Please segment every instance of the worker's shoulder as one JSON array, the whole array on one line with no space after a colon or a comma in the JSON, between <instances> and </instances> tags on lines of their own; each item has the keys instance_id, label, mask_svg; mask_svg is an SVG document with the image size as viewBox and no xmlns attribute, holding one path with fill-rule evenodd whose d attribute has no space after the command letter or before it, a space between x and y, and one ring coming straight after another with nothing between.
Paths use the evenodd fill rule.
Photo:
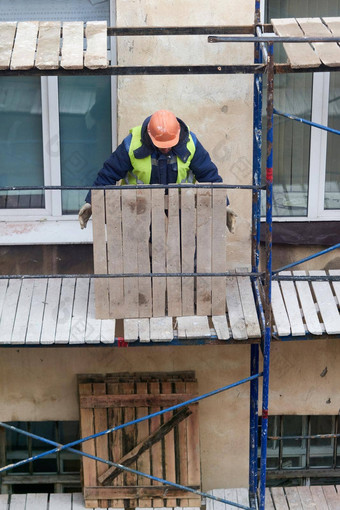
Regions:
<instances>
[{"instance_id":1,"label":"worker's shoulder","mask_svg":"<svg viewBox=\"0 0 340 510\"><path fill-rule=\"evenodd\" d=\"M127 152L129 152L132 138L132 133L129 133L124 139L122 143L122 144L125 148Z\"/></svg>"}]
</instances>

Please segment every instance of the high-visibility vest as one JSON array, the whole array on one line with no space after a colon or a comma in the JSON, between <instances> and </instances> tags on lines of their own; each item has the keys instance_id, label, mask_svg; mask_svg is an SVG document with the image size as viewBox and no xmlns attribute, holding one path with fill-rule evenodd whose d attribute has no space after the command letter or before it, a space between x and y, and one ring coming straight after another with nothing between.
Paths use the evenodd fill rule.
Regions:
<instances>
[{"instance_id":1,"label":"high-visibility vest","mask_svg":"<svg viewBox=\"0 0 340 510\"><path fill-rule=\"evenodd\" d=\"M142 159L135 158L134 151L142 146L141 135L142 126L137 126L130 130L132 137L129 150L129 156L133 170L128 172L127 176L122 184L149 184L151 179L152 165L152 157L150 155ZM194 182L194 176L189 167L195 152L195 144L192 136L189 132L189 139L187 143L187 149L189 150L190 154L186 162L183 162L177 155L177 183Z\"/></svg>"}]
</instances>

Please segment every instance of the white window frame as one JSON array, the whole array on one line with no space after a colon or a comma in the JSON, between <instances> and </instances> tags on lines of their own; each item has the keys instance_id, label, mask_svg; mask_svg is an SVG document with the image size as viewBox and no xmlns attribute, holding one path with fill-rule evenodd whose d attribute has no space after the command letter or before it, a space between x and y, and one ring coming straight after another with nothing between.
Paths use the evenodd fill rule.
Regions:
<instances>
[{"instance_id":1,"label":"white window frame","mask_svg":"<svg viewBox=\"0 0 340 510\"><path fill-rule=\"evenodd\" d=\"M45 190L45 208L33 209L0 209L0 245L17 244L58 244L81 243L92 243L93 238L92 231L92 223L90 219L87 229L81 231L77 216L73 214L63 215L62 210L61 190ZM44 186L61 186L60 138L59 121L58 76L40 77L41 91L42 119L42 134L44 181ZM112 152L117 146L117 76L111 76L111 114ZM112 65L117 64L117 52L116 37L111 37L111 48L108 55ZM110 0L110 26L116 26L116 11L115 0ZM99 171L101 162L97 162ZM88 192L84 189L84 198Z\"/></svg>"}]
</instances>

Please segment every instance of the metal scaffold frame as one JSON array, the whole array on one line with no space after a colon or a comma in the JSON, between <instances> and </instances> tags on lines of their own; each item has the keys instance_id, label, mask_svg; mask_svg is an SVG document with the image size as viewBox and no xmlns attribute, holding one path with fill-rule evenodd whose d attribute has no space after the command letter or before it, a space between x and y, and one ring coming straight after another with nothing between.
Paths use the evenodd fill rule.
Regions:
<instances>
[{"instance_id":1,"label":"metal scaffold frame","mask_svg":"<svg viewBox=\"0 0 340 510\"><path fill-rule=\"evenodd\" d=\"M108 36L131 35L151 35L210 34L208 40L212 43L225 42L254 43L254 65L208 66L135 66L131 67L111 66L106 69L92 70L59 70L0 71L0 76L39 75L70 75L94 74L99 75L212 74L254 74L253 147L253 176L252 185L247 186L235 185L221 185L226 188L252 189L252 245L251 249L252 265L251 273L209 273L209 276L229 276L246 275L251 277L258 316L262 331L261 343L252 343L251 348L249 377L177 405L76 441L62 445L1 422L0 426L45 442L55 448L40 454L8 466L0 467L0 474L18 466L56 452L66 450L145 477L245 510L265 509L266 464L267 455L270 351L272 335L271 288L273 278L282 279L310 279L310 277L299 277L279 276L279 272L340 247L340 244L274 271L272 269L272 214L273 192L273 115L283 115L291 119L339 134L338 131L275 110L273 106L274 86L274 75L286 72L315 72L315 69L292 69L289 64L274 64L273 42L340 42L340 38L291 38L262 35L270 31L270 25L261 24L260 0L255 0L255 14L254 25L238 27L224 27L108 28ZM73 448L86 441L153 417L186 406L248 382L250 383L249 476L249 491L250 507L233 502L131 469L110 461L82 452ZM262 82L264 73L267 77L267 132L266 145L267 157L265 177L266 185L261 186L262 117ZM259 272L260 250L261 206L261 192L266 189L266 210L265 233L266 272ZM137 277L135 274L96 275L5 275L0 278L13 278L104 277ZM261 443L261 457L258 481L258 436L259 380L262 376ZM45 190L78 189L91 189L91 187L75 187L51 186L31 187L2 187L1 190L41 189ZM208 275L208 273L146 273L137 276L156 276L166 277ZM259 372L259 351L260 347L263 355L263 369ZM212 185L198 184L199 187L215 187ZM317 71L325 71L325 66L321 65ZM181 185L169 185L164 187L181 187ZM137 187L152 187L151 184ZM126 186L126 188L135 188L138 186ZM334 281L340 277L333 276ZM257 493L259 501L257 506Z\"/></svg>"}]
</instances>

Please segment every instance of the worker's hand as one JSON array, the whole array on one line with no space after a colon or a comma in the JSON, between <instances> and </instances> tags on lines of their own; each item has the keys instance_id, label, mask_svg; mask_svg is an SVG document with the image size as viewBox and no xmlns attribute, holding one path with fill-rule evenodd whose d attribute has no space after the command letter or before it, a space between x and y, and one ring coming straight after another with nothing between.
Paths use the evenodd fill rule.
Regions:
<instances>
[{"instance_id":1,"label":"worker's hand","mask_svg":"<svg viewBox=\"0 0 340 510\"><path fill-rule=\"evenodd\" d=\"M81 229L82 229L86 228L88 221L92 214L92 209L91 204L87 203L85 203L81 208L79 211L78 215L78 219L80 224Z\"/></svg>"},{"instance_id":2,"label":"worker's hand","mask_svg":"<svg viewBox=\"0 0 340 510\"><path fill-rule=\"evenodd\" d=\"M232 232L232 235L235 231L235 227L237 215L231 208L227 207L227 227L231 234Z\"/></svg>"}]
</instances>

